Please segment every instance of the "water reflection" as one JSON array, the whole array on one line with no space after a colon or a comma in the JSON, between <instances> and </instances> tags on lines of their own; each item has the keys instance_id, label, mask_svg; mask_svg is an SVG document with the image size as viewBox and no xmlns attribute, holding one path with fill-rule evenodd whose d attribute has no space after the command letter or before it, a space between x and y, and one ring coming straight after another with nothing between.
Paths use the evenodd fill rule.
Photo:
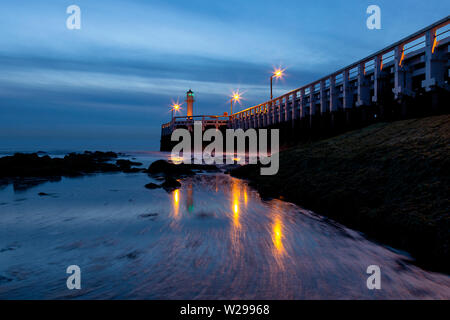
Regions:
<instances>
[{"instance_id":1,"label":"water reflection","mask_svg":"<svg viewBox=\"0 0 450 320\"><path fill-rule=\"evenodd\" d=\"M58 184L44 184L40 191L48 193L58 193L58 197L42 199L33 192L25 193L24 201L16 201L11 188L0 190L1 215L0 220L0 248L14 248L0 253L0 279L12 279L0 284L0 298L38 299L42 298L129 299L312 299L450 298L450 280L448 276L424 271L407 262L406 257L365 239L357 232L333 225L292 204L276 200L263 201L246 183L223 174L194 176L183 179L181 188L173 191L170 195L161 190L149 191L143 187L148 181L148 175L124 175L115 174L64 180ZM69 292L65 287L64 271L68 264L81 260L86 271L86 286L79 292ZM366 290L367 265L382 266L383 290ZM99 198L106 205L98 206Z\"/></svg>"},{"instance_id":2,"label":"water reflection","mask_svg":"<svg viewBox=\"0 0 450 320\"><path fill-rule=\"evenodd\" d=\"M272 234L272 239L275 249L275 254L278 255L282 255L285 251L283 244L283 227L281 218L278 216L276 216L272 228L273 233Z\"/></svg>"},{"instance_id":3,"label":"water reflection","mask_svg":"<svg viewBox=\"0 0 450 320\"><path fill-rule=\"evenodd\" d=\"M175 220L178 220L180 217L179 207L180 197L180 193L179 189L175 189L172 193L173 201L172 200L173 212L173 216Z\"/></svg>"},{"instance_id":4,"label":"water reflection","mask_svg":"<svg viewBox=\"0 0 450 320\"><path fill-rule=\"evenodd\" d=\"M231 192L232 204L233 220L233 224L235 228L239 229L241 226L239 221L240 207L239 209L240 188L240 183L236 180L232 182Z\"/></svg>"},{"instance_id":5,"label":"water reflection","mask_svg":"<svg viewBox=\"0 0 450 320\"><path fill-rule=\"evenodd\" d=\"M242 242L243 233L242 226L240 221L241 217L240 198L241 190L242 183L236 179L231 182L231 188L228 192L230 195L231 204L232 222L232 226L230 230L230 235L231 247L232 251L235 256L239 256L243 254L243 250L244 248Z\"/></svg>"},{"instance_id":6,"label":"water reflection","mask_svg":"<svg viewBox=\"0 0 450 320\"><path fill-rule=\"evenodd\" d=\"M192 213L194 210L194 203L193 192L193 188L192 183L188 183L186 189L186 210L190 213Z\"/></svg>"},{"instance_id":7,"label":"water reflection","mask_svg":"<svg viewBox=\"0 0 450 320\"><path fill-rule=\"evenodd\" d=\"M245 207L247 207L248 201L248 195L246 186L244 186L244 201Z\"/></svg>"}]
</instances>

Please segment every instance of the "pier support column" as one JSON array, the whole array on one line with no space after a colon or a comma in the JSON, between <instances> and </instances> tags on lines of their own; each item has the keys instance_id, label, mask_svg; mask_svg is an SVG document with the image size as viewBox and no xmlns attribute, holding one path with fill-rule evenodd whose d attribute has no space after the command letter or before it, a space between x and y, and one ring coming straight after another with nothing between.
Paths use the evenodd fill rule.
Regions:
<instances>
[{"instance_id":1,"label":"pier support column","mask_svg":"<svg viewBox=\"0 0 450 320\"><path fill-rule=\"evenodd\" d=\"M336 127L337 123L337 118L336 120L338 108L338 100L336 86L336 75L331 75L329 79L330 86L329 89L329 108L331 116L331 120L330 118L332 128L334 129Z\"/></svg>"},{"instance_id":2,"label":"pier support column","mask_svg":"<svg viewBox=\"0 0 450 320\"><path fill-rule=\"evenodd\" d=\"M298 114L296 108L297 110L298 105L297 96L297 92L294 92L292 95L291 114L292 124L292 128L296 127L295 126L295 122Z\"/></svg>"},{"instance_id":3,"label":"pier support column","mask_svg":"<svg viewBox=\"0 0 450 320\"><path fill-rule=\"evenodd\" d=\"M287 96L289 95L285 96L284 113L284 121L287 122L288 122L289 118L289 111L288 113L289 105L289 96Z\"/></svg>"},{"instance_id":4,"label":"pier support column","mask_svg":"<svg viewBox=\"0 0 450 320\"><path fill-rule=\"evenodd\" d=\"M398 104L396 108L396 116L399 118L405 118L410 112L406 109L409 107L407 101L407 97L414 97L415 95L412 89L412 79L411 72L409 72L408 67L404 65L404 45L402 44L395 48L394 61L394 89L393 87L394 98Z\"/></svg>"},{"instance_id":5,"label":"pier support column","mask_svg":"<svg viewBox=\"0 0 450 320\"><path fill-rule=\"evenodd\" d=\"M274 125L278 123L279 121L278 104L278 100L275 100L273 105L274 119Z\"/></svg>"},{"instance_id":6,"label":"pier support column","mask_svg":"<svg viewBox=\"0 0 450 320\"><path fill-rule=\"evenodd\" d=\"M267 126L267 122L266 115L267 117L266 111L266 107L267 106L263 105L261 107L261 114L262 128L264 128Z\"/></svg>"},{"instance_id":7,"label":"pier support column","mask_svg":"<svg viewBox=\"0 0 450 320\"><path fill-rule=\"evenodd\" d=\"M264 104L263 107L264 111L263 109L263 126L266 127L269 125L268 116L268 108L267 104Z\"/></svg>"},{"instance_id":8,"label":"pier support column","mask_svg":"<svg viewBox=\"0 0 450 320\"><path fill-rule=\"evenodd\" d=\"M376 103L380 103L381 83L380 79L382 68L382 63L383 65L382 59L382 55L375 56L374 63L373 86L374 90L374 94L372 97L372 102Z\"/></svg>"},{"instance_id":9,"label":"pier support column","mask_svg":"<svg viewBox=\"0 0 450 320\"><path fill-rule=\"evenodd\" d=\"M382 103L381 98L381 92L382 88L381 79L381 75L383 67L383 63L382 56L381 54L377 56L376 56L374 60L373 88L374 92L374 93L372 97L372 102L376 104L377 107L377 111L375 111L374 118L378 119L382 119L384 116L383 106L380 104Z\"/></svg>"},{"instance_id":10,"label":"pier support column","mask_svg":"<svg viewBox=\"0 0 450 320\"><path fill-rule=\"evenodd\" d=\"M309 87L309 125L308 123L310 129L311 128L313 127L313 118L316 113L315 103L314 94L314 85L313 85Z\"/></svg>"},{"instance_id":11,"label":"pier support column","mask_svg":"<svg viewBox=\"0 0 450 320\"><path fill-rule=\"evenodd\" d=\"M357 111L358 115L358 120L363 124L368 121L368 107L370 104L370 88L368 82L366 78L365 66L365 62L363 62L358 65L358 85L357 90L358 98L356 102Z\"/></svg>"},{"instance_id":12,"label":"pier support column","mask_svg":"<svg viewBox=\"0 0 450 320\"><path fill-rule=\"evenodd\" d=\"M257 109L257 128L260 128L261 126L261 106L258 106Z\"/></svg>"},{"instance_id":13,"label":"pier support column","mask_svg":"<svg viewBox=\"0 0 450 320\"><path fill-rule=\"evenodd\" d=\"M358 94L358 99L356 103L356 107L367 106L370 104L370 90L365 74L365 62L358 64L358 86L357 90Z\"/></svg>"},{"instance_id":14,"label":"pier support column","mask_svg":"<svg viewBox=\"0 0 450 320\"><path fill-rule=\"evenodd\" d=\"M350 89L349 74L349 69L346 69L343 74L343 106L345 114L346 119L346 123L347 125L351 125L352 121L351 117L351 113L353 105L353 95L351 87Z\"/></svg>"},{"instance_id":15,"label":"pier support column","mask_svg":"<svg viewBox=\"0 0 450 320\"><path fill-rule=\"evenodd\" d=\"M260 109L260 128L263 128L265 126L264 117L264 105L261 105L259 111Z\"/></svg>"},{"instance_id":16,"label":"pier support column","mask_svg":"<svg viewBox=\"0 0 450 320\"><path fill-rule=\"evenodd\" d=\"M299 102L300 112L300 118L299 122L300 134L299 139L303 139L304 133L305 125L307 121L308 120L306 116L307 114L307 109L305 95L305 89L300 89L300 98Z\"/></svg>"},{"instance_id":17,"label":"pier support column","mask_svg":"<svg viewBox=\"0 0 450 320\"><path fill-rule=\"evenodd\" d=\"M325 80L321 80L320 85L320 122L321 134L326 134L326 130L328 129L329 125L329 121L328 116L329 116L326 92L325 87Z\"/></svg>"},{"instance_id":18,"label":"pier support column","mask_svg":"<svg viewBox=\"0 0 450 320\"><path fill-rule=\"evenodd\" d=\"M281 98L277 100L278 111L277 115L278 113L278 123L281 123L282 121L282 98Z\"/></svg>"},{"instance_id":19,"label":"pier support column","mask_svg":"<svg viewBox=\"0 0 450 320\"><path fill-rule=\"evenodd\" d=\"M328 109L326 104L325 87L325 80L321 80L320 85L320 113L322 114L326 113Z\"/></svg>"},{"instance_id":20,"label":"pier support column","mask_svg":"<svg viewBox=\"0 0 450 320\"><path fill-rule=\"evenodd\" d=\"M440 61L434 52L437 45L436 33L436 29L434 28L426 32L425 38L425 80L422 81L422 86L426 91L430 91L434 88L438 86L443 87L444 82L444 70L447 71L444 67L443 61Z\"/></svg>"},{"instance_id":21,"label":"pier support column","mask_svg":"<svg viewBox=\"0 0 450 320\"><path fill-rule=\"evenodd\" d=\"M403 45L400 45L395 48L394 59L394 87L393 89L394 97L396 100L401 98L401 96L404 90L404 73L402 64L403 62L404 53L404 49Z\"/></svg>"},{"instance_id":22,"label":"pier support column","mask_svg":"<svg viewBox=\"0 0 450 320\"><path fill-rule=\"evenodd\" d=\"M260 105L260 128L264 128L265 126L265 110L264 112L265 108L263 104L261 107Z\"/></svg>"},{"instance_id":23,"label":"pier support column","mask_svg":"<svg viewBox=\"0 0 450 320\"><path fill-rule=\"evenodd\" d=\"M273 105L273 101L269 102L269 107L268 105L269 111L269 126L272 126L274 123L275 117Z\"/></svg>"}]
</instances>

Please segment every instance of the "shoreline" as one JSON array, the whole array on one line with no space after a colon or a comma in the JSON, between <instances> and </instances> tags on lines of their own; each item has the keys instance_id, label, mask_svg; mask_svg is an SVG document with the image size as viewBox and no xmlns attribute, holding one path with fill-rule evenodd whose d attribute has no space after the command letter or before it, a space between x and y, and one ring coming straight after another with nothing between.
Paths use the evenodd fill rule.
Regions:
<instances>
[{"instance_id":1,"label":"shoreline","mask_svg":"<svg viewBox=\"0 0 450 320\"><path fill-rule=\"evenodd\" d=\"M443 263L449 258L449 200L447 195L450 183L449 178L450 140L450 114L420 119L405 120L391 123L380 123L331 138L280 150L280 172L274 176L260 176L258 165L234 166L224 172L236 177L245 179L265 198L269 197L288 201L364 234L369 239L397 250L406 251L416 260L411 262L427 269L450 274L450 263ZM15 167L16 179L30 174L43 181L15 183L15 188L25 189L62 176L74 176L97 172L144 172L150 175L168 176L163 184L150 183L144 186L148 189L164 188L167 192L180 186L176 179L194 173L191 169L213 170L207 166L185 165L168 165L166 160L155 161L148 169L132 167L141 163L118 159L116 153L90 152L66 155L75 158L61 166L63 160L52 159L40 152L43 157L37 158L32 154L1 158L3 162L9 158L15 165L18 157L26 157L26 161ZM12 183L11 177L2 177L0 183ZM423 198L417 197L416 184L421 188ZM29 171L31 165L39 164L39 168ZM410 197L405 197L405 193L411 193Z\"/></svg>"},{"instance_id":2,"label":"shoreline","mask_svg":"<svg viewBox=\"0 0 450 320\"><path fill-rule=\"evenodd\" d=\"M232 170L230 174L235 177L247 179L254 188L264 197L277 198L291 202L366 234L368 238L407 252L415 259L414 263L428 269L450 274L450 252L449 248L450 228L449 190L450 180L450 114L419 119L406 120L389 123L380 123L331 138L294 147L280 152L280 170L275 176L260 176L258 165L248 165Z\"/></svg>"}]
</instances>

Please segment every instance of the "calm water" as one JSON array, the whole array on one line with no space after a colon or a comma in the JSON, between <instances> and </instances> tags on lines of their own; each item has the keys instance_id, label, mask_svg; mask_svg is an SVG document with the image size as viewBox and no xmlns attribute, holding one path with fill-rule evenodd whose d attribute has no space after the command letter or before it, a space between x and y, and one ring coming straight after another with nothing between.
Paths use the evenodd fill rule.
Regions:
<instances>
[{"instance_id":1,"label":"calm water","mask_svg":"<svg viewBox=\"0 0 450 320\"><path fill-rule=\"evenodd\" d=\"M408 263L408 257L367 240L358 233L328 221L292 204L276 200L265 201L243 181L221 174L202 174L183 180L181 188L171 193L161 190L146 190L144 184L155 181L143 173L131 174L118 173L89 176L81 178L64 178L59 182L49 182L21 192L14 192L12 185L0 189L0 298L43 299L66 298L102 299L294 299L367 298L371 299L392 298L450 298L450 276L425 271ZM82 274L82 289L71 291L66 288L66 267L74 264L80 266ZM379 265L382 273L382 290L368 290L366 286L366 268L370 265ZM153 156L138 155L139 159L147 163L153 160ZM39 196L38 192L45 192L50 196Z\"/></svg>"}]
</instances>

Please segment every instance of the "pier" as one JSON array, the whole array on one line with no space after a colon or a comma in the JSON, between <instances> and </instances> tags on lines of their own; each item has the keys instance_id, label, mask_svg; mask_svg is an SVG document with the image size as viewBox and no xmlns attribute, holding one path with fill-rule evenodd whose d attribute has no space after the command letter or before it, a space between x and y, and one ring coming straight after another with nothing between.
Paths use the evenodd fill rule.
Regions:
<instances>
[{"instance_id":1,"label":"pier","mask_svg":"<svg viewBox=\"0 0 450 320\"><path fill-rule=\"evenodd\" d=\"M449 53L450 37L449 30L450 16L447 17L373 54L312 82L273 99L226 116L198 116L176 117L170 122L162 125L161 136L161 151L171 151L170 134L177 128L191 128L195 120L202 121L203 128L232 129L242 129L259 128L280 129L280 143L288 143L333 135L354 128L365 126L377 121L387 121L449 112Z\"/></svg>"}]
</instances>

